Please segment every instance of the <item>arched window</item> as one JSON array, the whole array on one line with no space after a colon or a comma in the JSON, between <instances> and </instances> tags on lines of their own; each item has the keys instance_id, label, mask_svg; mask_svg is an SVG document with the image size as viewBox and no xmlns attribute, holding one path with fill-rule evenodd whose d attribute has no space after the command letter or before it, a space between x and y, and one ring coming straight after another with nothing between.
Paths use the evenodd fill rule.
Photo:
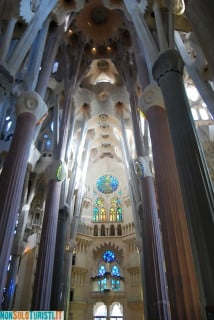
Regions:
<instances>
[{"instance_id":1,"label":"arched window","mask_svg":"<svg viewBox=\"0 0 214 320\"><path fill-rule=\"evenodd\" d=\"M93 319L96 320L106 320L107 318L107 306L102 302L98 302L94 305L93 310Z\"/></svg>"},{"instance_id":2,"label":"arched window","mask_svg":"<svg viewBox=\"0 0 214 320\"><path fill-rule=\"evenodd\" d=\"M110 228L110 236L115 236L115 229L114 225L111 225Z\"/></svg>"},{"instance_id":3,"label":"arched window","mask_svg":"<svg viewBox=\"0 0 214 320\"><path fill-rule=\"evenodd\" d=\"M117 226L117 236L121 236L122 234L122 228L120 224Z\"/></svg>"},{"instance_id":4,"label":"arched window","mask_svg":"<svg viewBox=\"0 0 214 320\"><path fill-rule=\"evenodd\" d=\"M99 221L99 210L96 206L93 210L93 219L95 222Z\"/></svg>"},{"instance_id":5,"label":"arched window","mask_svg":"<svg viewBox=\"0 0 214 320\"><path fill-rule=\"evenodd\" d=\"M100 221L106 221L106 209L104 208L100 208Z\"/></svg>"},{"instance_id":6,"label":"arched window","mask_svg":"<svg viewBox=\"0 0 214 320\"><path fill-rule=\"evenodd\" d=\"M102 265L99 267L98 274L99 276L103 276L106 272L106 269L104 265Z\"/></svg>"},{"instance_id":7,"label":"arched window","mask_svg":"<svg viewBox=\"0 0 214 320\"><path fill-rule=\"evenodd\" d=\"M97 222L100 221L106 221L106 217L105 200L101 197L97 197L99 198L96 198L94 203L95 205L94 209L93 210L93 221Z\"/></svg>"},{"instance_id":8,"label":"arched window","mask_svg":"<svg viewBox=\"0 0 214 320\"><path fill-rule=\"evenodd\" d=\"M111 304L109 308L110 320L116 319L117 320L122 320L123 318L123 307L119 302L115 302Z\"/></svg>"},{"instance_id":9,"label":"arched window","mask_svg":"<svg viewBox=\"0 0 214 320\"><path fill-rule=\"evenodd\" d=\"M116 220L116 209L111 207L110 210L110 220L111 222L115 222Z\"/></svg>"},{"instance_id":10,"label":"arched window","mask_svg":"<svg viewBox=\"0 0 214 320\"><path fill-rule=\"evenodd\" d=\"M110 250L105 250L102 255L102 263L99 263L97 270L96 275L91 278L93 281L93 291L118 291L124 290L123 282L123 278L121 275L119 266L114 251L109 249Z\"/></svg>"},{"instance_id":11,"label":"arched window","mask_svg":"<svg viewBox=\"0 0 214 320\"><path fill-rule=\"evenodd\" d=\"M113 265L111 269L111 272L112 276L116 276L119 277L120 275L120 271L118 266L117 265Z\"/></svg>"},{"instance_id":12,"label":"arched window","mask_svg":"<svg viewBox=\"0 0 214 320\"><path fill-rule=\"evenodd\" d=\"M105 236L105 226L103 225L101 225L101 236Z\"/></svg>"},{"instance_id":13,"label":"arched window","mask_svg":"<svg viewBox=\"0 0 214 320\"><path fill-rule=\"evenodd\" d=\"M122 221L122 213L121 202L120 198L116 197L112 197L114 198L111 198L110 216L110 221L114 222L118 222Z\"/></svg>"},{"instance_id":14,"label":"arched window","mask_svg":"<svg viewBox=\"0 0 214 320\"><path fill-rule=\"evenodd\" d=\"M94 227L94 236L98 236L98 226L96 224Z\"/></svg>"}]
</instances>

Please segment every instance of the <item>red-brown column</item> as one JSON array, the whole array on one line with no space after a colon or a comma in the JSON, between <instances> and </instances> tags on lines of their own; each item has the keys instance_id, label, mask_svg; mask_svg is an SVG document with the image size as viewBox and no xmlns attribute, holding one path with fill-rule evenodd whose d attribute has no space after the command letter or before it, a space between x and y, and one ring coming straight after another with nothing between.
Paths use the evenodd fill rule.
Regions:
<instances>
[{"instance_id":1,"label":"red-brown column","mask_svg":"<svg viewBox=\"0 0 214 320\"><path fill-rule=\"evenodd\" d=\"M174 151L185 210L193 252L193 254L197 269L198 278L203 296L204 306L214 306L214 210L214 192L205 157L193 119L184 86L183 77L183 70L184 64L179 54L176 50L168 49L160 54L153 67L153 74L159 85L163 94L172 142Z\"/></svg>"},{"instance_id":2,"label":"red-brown column","mask_svg":"<svg viewBox=\"0 0 214 320\"><path fill-rule=\"evenodd\" d=\"M166 114L160 90L157 85L150 85L145 90L143 95L144 103L144 110L148 119L152 144L153 156L155 171L155 175L158 197L159 211L166 265L167 280L169 293L170 304L172 319L204 319L204 314L202 314L202 310L199 293L189 236L180 186L179 182L174 153L170 136Z\"/></svg>"},{"instance_id":3,"label":"red-brown column","mask_svg":"<svg viewBox=\"0 0 214 320\"><path fill-rule=\"evenodd\" d=\"M61 189L61 182L64 178L65 169L59 170L60 166L61 168L65 165L59 160L54 160L50 165L47 173L49 177L44 215L40 244L35 277L34 282L33 294L32 301L32 310L50 310L50 304L52 283L53 273L54 259L56 240L58 218L60 197ZM60 172L64 173L60 176L56 175Z\"/></svg>"},{"instance_id":4,"label":"red-brown column","mask_svg":"<svg viewBox=\"0 0 214 320\"><path fill-rule=\"evenodd\" d=\"M171 319L165 272L164 263L165 264L162 243L160 225L158 217L156 197L154 185L154 179L150 169L149 157L139 157L137 161L142 168L142 176L140 177L140 181L142 201L142 207L139 213L142 231L143 247L144 275L145 287L144 302L148 320L162 319L163 320Z\"/></svg>"},{"instance_id":5,"label":"red-brown column","mask_svg":"<svg viewBox=\"0 0 214 320\"><path fill-rule=\"evenodd\" d=\"M48 111L41 97L36 92L26 92L17 99L17 107L16 105L17 115L16 126L13 139L4 166L0 179L0 224L1 228L0 237L0 292L2 296L6 280L8 263L13 241L15 228L22 192L30 149L36 124L44 115Z\"/></svg>"}]
</instances>

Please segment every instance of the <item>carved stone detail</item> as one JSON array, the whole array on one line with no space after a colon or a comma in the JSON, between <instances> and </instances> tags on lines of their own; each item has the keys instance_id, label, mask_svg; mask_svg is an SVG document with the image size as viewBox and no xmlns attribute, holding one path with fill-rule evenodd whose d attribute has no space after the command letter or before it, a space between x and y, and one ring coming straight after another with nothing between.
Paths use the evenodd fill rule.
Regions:
<instances>
[{"instance_id":1,"label":"carved stone detail","mask_svg":"<svg viewBox=\"0 0 214 320\"><path fill-rule=\"evenodd\" d=\"M146 113L150 107L157 106L161 106L159 107L165 108L164 100L162 94L161 90L159 86L155 84L150 84L152 85L148 85L144 90L142 96L142 107L144 112Z\"/></svg>"},{"instance_id":2,"label":"carved stone detail","mask_svg":"<svg viewBox=\"0 0 214 320\"><path fill-rule=\"evenodd\" d=\"M47 113L47 107L43 100L39 94L33 91L28 91L30 92L25 92L22 94L17 98L16 107L16 111L17 115L18 115L25 112L34 114L37 120L37 122L41 122L39 121L43 120Z\"/></svg>"},{"instance_id":3,"label":"carved stone detail","mask_svg":"<svg viewBox=\"0 0 214 320\"><path fill-rule=\"evenodd\" d=\"M168 72L176 72L182 74L183 74L183 70L184 64L179 54L176 50L172 49L168 49L159 55L158 59L155 62L152 69L153 74L154 78L157 82L159 82L161 78L165 76Z\"/></svg>"},{"instance_id":4,"label":"carved stone detail","mask_svg":"<svg viewBox=\"0 0 214 320\"><path fill-rule=\"evenodd\" d=\"M185 4L184 0L167 0L166 3L169 9L172 10L173 14L178 15L182 15L185 11Z\"/></svg>"}]
</instances>

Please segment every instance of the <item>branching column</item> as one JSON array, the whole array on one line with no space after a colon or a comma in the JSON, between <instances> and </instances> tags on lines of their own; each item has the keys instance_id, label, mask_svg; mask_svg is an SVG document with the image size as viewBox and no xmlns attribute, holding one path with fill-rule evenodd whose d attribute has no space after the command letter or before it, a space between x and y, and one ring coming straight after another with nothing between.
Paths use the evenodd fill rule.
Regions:
<instances>
[{"instance_id":1,"label":"branching column","mask_svg":"<svg viewBox=\"0 0 214 320\"><path fill-rule=\"evenodd\" d=\"M175 155L182 193L194 256L197 267L198 275L201 276L201 282L205 295L205 301L206 305L214 305L214 225L213 221L214 217L214 199L213 190L204 154L200 144L185 91L183 83L183 63L177 51L173 50L167 50L159 56L153 67L154 76L160 86L164 98Z\"/></svg>"},{"instance_id":2,"label":"branching column","mask_svg":"<svg viewBox=\"0 0 214 320\"><path fill-rule=\"evenodd\" d=\"M1 294L2 296L7 274L7 269L13 241L14 233L21 197L30 149L36 124L43 118L47 111L47 108L40 96L34 92L27 92L18 97L16 106L17 116L16 127L10 149L8 153L0 179L0 223L1 227L0 240L0 246L1 250L0 255L0 286Z\"/></svg>"},{"instance_id":3,"label":"branching column","mask_svg":"<svg viewBox=\"0 0 214 320\"><path fill-rule=\"evenodd\" d=\"M156 184L158 197L159 211L166 265L166 270L170 304L172 319L203 319L201 308L199 293L190 243L182 197L171 139L169 132L167 120L162 97L160 90L157 85L150 85L145 89L143 94L144 110L148 119L152 144Z\"/></svg>"}]
</instances>

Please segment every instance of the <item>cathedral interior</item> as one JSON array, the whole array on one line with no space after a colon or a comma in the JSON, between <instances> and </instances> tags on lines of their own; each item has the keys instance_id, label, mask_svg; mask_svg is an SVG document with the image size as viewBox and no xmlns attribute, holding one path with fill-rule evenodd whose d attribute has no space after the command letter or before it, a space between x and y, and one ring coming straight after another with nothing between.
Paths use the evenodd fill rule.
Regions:
<instances>
[{"instance_id":1,"label":"cathedral interior","mask_svg":"<svg viewBox=\"0 0 214 320\"><path fill-rule=\"evenodd\" d=\"M214 3L208 0L0 0L0 276L0 288L1 310L63 310L65 320L210 320L214 319L214 201L213 185L214 177Z\"/></svg>"}]
</instances>

